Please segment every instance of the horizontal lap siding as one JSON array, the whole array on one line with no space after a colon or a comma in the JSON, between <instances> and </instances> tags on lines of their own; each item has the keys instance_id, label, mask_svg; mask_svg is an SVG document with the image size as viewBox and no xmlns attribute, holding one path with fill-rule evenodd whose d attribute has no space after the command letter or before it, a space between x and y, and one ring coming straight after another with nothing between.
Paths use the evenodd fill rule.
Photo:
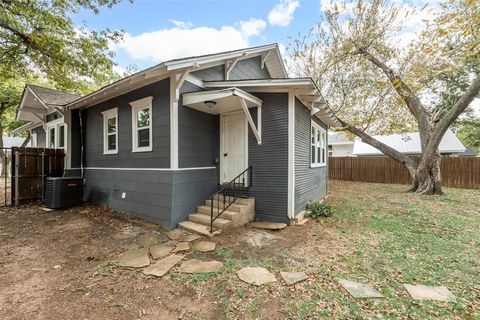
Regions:
<instances>
[{"instance_id":1,"label":"horizontal lap siding","mask_svg":"<svg viewBox=\"0 0 480 320\"><path fill-rule=\"evenodd\" d=\"M239 61L235 66L230 73L230 80L256 79L267 79L271 78L269 73L266 67L261 68L261 60L260 56L251 58Z\"/></svg>"},{"instance_id":2,"label":"horizontal lap siding","mask_svg":"<svg viewBox=\"0 0 480 320\"><path fill-rule=\"evenodd\" d=\"M288 222L287 208L288 188L288 95L285 93L264 93L255 95L263 100L262 113L262 145L258 145L255 136L249 127L249 165L253 167L253 184L249 191L250 195L256 198L256 205L255 210L257 219L268 221L277 221ZM256 108L251 108L250 111L256 124L257 112Z\"/></svg>"},{"instance_id":3,"label":"horizontal lap siding","mask_svg":"<svg viewBox=\"0 0 480 320\"><path fill-rule=\"evenodd\" d=\"M71 110L71 139L70 143L68 147L70 148L71 152L71 168L77 168L81 167L81 132L80 125L79 110Z\"/></svg>"},{"instance_id":4,"label":"horizontal lap siding","mask_svg":"<svg viewBox=\"0 0 480 320\"><path fill-rule=\"evenodd\" d=\"M31 133L33 133L37 134L37 146L35 147L46 147L46 132L43 128L42 125L31 130Z\"/></svg>"},{"instance_id":5,"label":"horizontal lap siding","mask_svg":"<svg viewBox=\"0 0 480 320\"><path fill-rule=\"evenodd\" d=\"M82 116L86 129L85 147L86 163L86 167L110 167L167 168L170 166L170 118L169 87L169 78L159 82L149 85L113 99L101 103L82 112ZM153 151L149 152L132 152L132 112L130 102L143 98L148 96L153 96L152 107L152 123ZM118 154L106 155L103 154L103 116L101 112L118 106Z\"/></svg>"},{"instance_id":6,"label":"horizontal lap siding","mask_svg":"<svg viewBox=\"0 0 480 320\"><path fill-rule=\"evenodd\" d=\"M218 171L215 169L203 169L201 170L193 170L177 171L173 173L173 198L172 221L172 226L174 226L180 222L186 220L189 214L196 212L196 207L200 205L204 204L205 200L211 197L212 194L218 190Z\"/></svg>"},{"instance_id":7,"label":"horizontal lap siding","mask_svg":"<svg viewBox=\"0 0 480 320\"><path fill-rule=\"evenodd\" d=\"M179 131L179 168L198 167L207 167L214 166L218 163L219 153L219 116L208 114L182 105L182 100L180 98L178 115ZM201 89L185 81L184 87L183 85L180 93L201 91Z\"/></svg>"},{"instance_id":8,"label":"horizontal lap siding","mask_svg":"<svg viewBox=\"0 0 480 320\"><path fill-rule=\"evenodd\" d=\"M169 171L134 171L112 170L94 170L88 169L85 171L86 185L84 195L85 200L90 200L95 201L99 192L108 194L107 206L116 210L128 212L145 219L162 225L169 228L172 227L171 217L172 205L172 179L173 173ZM125 199L122 199L122 192L126 193Z\"/></svg>"},{"instance_id":9,"label":"horizontal lap siding","mask_svg":"<svg viewBox=\"0 0 480 320\"><path fill-rule=\"evenodd\" d=\"M311 119L309 110L302 105L298 100L296 100L295 111L295 193L294 197L295 205L295 214L304 210L309 202L320 200L326 194L327 190L328 168L326 167L310 168L310 151ZM326 127L317 117L312 118L325 129Z\"/></svg>"},{"instance_id":10,"label":"horizontal lap siding","mask_svg":"<svg viewBox=\"0 0 480 320\"><path fill-rule=\"evenodd\" d=\"M221 66L217 66L200 70L192 72L190 73L194 76L206 81L217 81L224 80L224 75L225 73L224 69L224 65L219 65Z\"/></svg>"}]
</instances>

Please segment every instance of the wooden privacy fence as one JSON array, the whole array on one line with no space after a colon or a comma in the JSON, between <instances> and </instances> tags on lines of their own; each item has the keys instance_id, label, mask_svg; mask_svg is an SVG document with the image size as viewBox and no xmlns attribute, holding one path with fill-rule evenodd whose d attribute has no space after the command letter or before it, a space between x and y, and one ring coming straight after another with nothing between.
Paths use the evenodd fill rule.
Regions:
<instances>
[{"instance_id":1,"label":"wooden privacy fence","mask_svg":"<svg viewBox=\"0 0 480 320\"><path fill-rule=\"evenodd\" d=\"M405 166L388 157L329 157L329 179L356 181L381 183L404 184L410 184L411 180L408 171ZM444 157L441 161L441 173L444 186L463 188L480 188L480 157Z\"/></svg>"},{"instance_id":2,"label":"wooden privacy fence","mask_svg":"<svg viewBox=\"0 0 480 320\"><path fill-rule=\"evenodd\" d=\"M24 201L43 199L45 177L60 177L63 175L65 154L63 149L55 149L14 147L12 150L12 166L11 203L16 205Z\"/></svg>"}]
</instances>

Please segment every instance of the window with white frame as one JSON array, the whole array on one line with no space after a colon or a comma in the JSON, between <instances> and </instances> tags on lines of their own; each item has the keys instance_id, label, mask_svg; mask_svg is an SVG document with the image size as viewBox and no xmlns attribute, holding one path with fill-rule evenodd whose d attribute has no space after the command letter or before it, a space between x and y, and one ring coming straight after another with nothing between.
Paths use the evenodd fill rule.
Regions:
<instances>
[{"instance_id":1,"label":"window with white frame","mask_svg":"<svg viewBox=\"0 0 480 320\"><path fill-rule=\"evenodd\" d=\"M58 149L62 148L66 149L67 134L66 125L63 121L63 118L47 123L47 135L46 139L47 143L47 148L54 148Z\"/></svg>"},{"instance_id":2,"label":"window with white frame","mask_svg":"<svg viewBox=\"0 0 480 320\"><path fill-rule=\"evenodd\" d=\"M311 123L311 166L313 167L326 166L326 160L327 156L326 151L327 146L326 145L326 130L317 123L313 121Z\"/></svg>"},{"instance_id":3,"label":"window with white frame","mask_svg":"<svg viewBox=\"0 0 480 320\"><path fill-rule=\"evenodd\" d=\"M152 138L152 101L153 97L150 96L145 98L131 102L129 103L132 107L132 152L139 152L152 151L152 147L153 143Z\"/></svg>"},{"instance_id":4,"label":"window with white frame","mask_svg":"<svg viewBox=\"0 0 480 320\"><path fill-rule=\"evenodd\" d=\"M38 137L37 133L33 132L31 134L31 146L33 147L37 147L38 145Z\"/></svg>"},{"instance_id":5,"label":"window with white frame","mask_svg":"<svg viewBox=\"0 0 480 320\"><path fill-rule=\"evenodd\" d=\"M104 154L114 154L118 153L118 108L114 108L102 112L103 116L103 136Z\"/></svg>"}]
</instances>

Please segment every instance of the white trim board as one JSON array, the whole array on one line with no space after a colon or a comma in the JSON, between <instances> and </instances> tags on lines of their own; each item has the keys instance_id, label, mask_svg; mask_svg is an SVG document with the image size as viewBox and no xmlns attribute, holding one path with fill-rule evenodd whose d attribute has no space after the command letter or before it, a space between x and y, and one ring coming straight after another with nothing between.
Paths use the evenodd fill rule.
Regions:
<instances>
[{"instance_id":1,"label":"white trim board","mask_svg":"<svg viewBox=\"0 0 480 320\"><path fill-rule=\"evenodd\" d=\"M206 170L217 169L215 168L217 167L214 166L210 167L199 167L179 168L175 169L167 168L126 168L104 167L85 167L82 169L91 170L102 170L123 171L181 171L202 170ZM68 170L80 170L83 168L68 168Z\"/></svg>"},{"instance_id":2,"label":"white trim board","mask_svg":"<svg viewBox=\"0 0 480 320\"><path fill-rule=\"evenodd\" d=\"M295 191L295 127L295 90L290 90L288 94L288 189L287 212L287 216L293 221L295 217L295 197L294 199Z\"/></svg>"}]
</instances>

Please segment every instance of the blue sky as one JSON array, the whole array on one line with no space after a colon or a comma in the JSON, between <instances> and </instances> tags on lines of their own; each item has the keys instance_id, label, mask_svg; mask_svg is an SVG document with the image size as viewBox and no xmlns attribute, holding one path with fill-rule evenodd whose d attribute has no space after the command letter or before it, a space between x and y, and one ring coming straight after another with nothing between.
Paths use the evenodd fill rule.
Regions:
<instances>
[{"instance_id":1,"label":"blue sky","mask_svg":"<svg viewBox=\"0 0 480 320\"><path fill-rule=\"evenodd\" d=\"M228 1L177 1L137 0L132 3L125 1L111 9L104 9L97 15L84 10L72 18L77 25L86 24L89 29L101 30L107 28L124 30L126 34L124 43L113 47L117 54L116 61L123 68L130 64L136 64L140 69L164 60L186 56L272 43L288 44L288 36L295 36L299 33L306 33L321 17L321 2L317 0L308 0L300 1L294 0Z\"/></svg>"}]
</instances>

